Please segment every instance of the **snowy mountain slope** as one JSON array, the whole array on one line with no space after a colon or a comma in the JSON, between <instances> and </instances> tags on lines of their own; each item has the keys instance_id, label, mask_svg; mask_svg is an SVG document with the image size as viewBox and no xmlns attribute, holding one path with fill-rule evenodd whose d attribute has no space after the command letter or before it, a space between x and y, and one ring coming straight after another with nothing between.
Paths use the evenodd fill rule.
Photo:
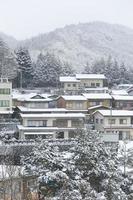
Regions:
<instances>
[{"instance_id":1,"label":"snowy mountain slope","mask_svg":"<svg viewBox=\"0 0 133 200\"><path fill-rule=\"evenodd\" d=\"M14 49L17 47L18 41L13 37L3 33L4 32L0 32L0 38L6 42L4 43L7 43L9 48Z\"/></svg>"},{"instance_id":2,"label":"snowy mountain slope","mask_svg":"<svg viewBox=\"0 0 133 200\"><path fill-rule=\"evenodd\" d=\"M93 62L96 58L107 57L110 55L115 58L120 62L124 61L128 66L132 67L133 59L133 30L127 27L119 25L114 25L102 22L95 22L91 23L87 23L75 25L70 25L63 28L56 29L55 31L40 35L27 40L22 41L18 41L12 37L6 35L0 32L0 37L2 37L8 45L9 47L13 49L18 46L23 45L29 48L32 58L35 59L40 52L45 53L48 51L53 52L63 61L67 61L67 62L71 63L74 68L79 71L82 70L84 65L88 62Z\"/></svg>"},{"instance_id":3,"label":"snowy mountain slope","mask_svg":"<svg viewBox=\"0 0 133 200\"><path fill-rule=\"evenodd\" d=\"M63 28L57 29L54 31L47 34L42 34L38 36L20 43L30 49L31 54L34 59L40 52L44 53L47 51L53 52L62 60L68 61L70 63L77 69L82 69L86 62L92 62L96 58L107 57L110 55L115 58L117 58L120 62L124 61L128 65L132 67L133 59L133 30L129 28L119 25L113 25L101 22L92 22L94 23L89 23L74 25L70 25Z\"/></svg>"}]
</instances>

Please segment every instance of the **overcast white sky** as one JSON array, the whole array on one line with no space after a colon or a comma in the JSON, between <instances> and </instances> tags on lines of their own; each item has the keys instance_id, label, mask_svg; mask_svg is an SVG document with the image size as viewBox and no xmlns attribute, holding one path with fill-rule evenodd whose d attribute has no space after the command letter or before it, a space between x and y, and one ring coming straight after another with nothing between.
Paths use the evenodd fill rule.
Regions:
<instances>
[{"instance_id":1,"label":"overcast white sky","mask_svg":"<svg viewBox=\"0 0 133 200\"><path fill-rule=\"evenodd\" d=\"M125 25L133 28L133 0L0 0L0 31L13 36L19 39L23 39L31 37L36 35L40 33L44 33L69 24L76 24L80 22L105 21L103 22L115 23Z\"/></svg>"}]
</instances>

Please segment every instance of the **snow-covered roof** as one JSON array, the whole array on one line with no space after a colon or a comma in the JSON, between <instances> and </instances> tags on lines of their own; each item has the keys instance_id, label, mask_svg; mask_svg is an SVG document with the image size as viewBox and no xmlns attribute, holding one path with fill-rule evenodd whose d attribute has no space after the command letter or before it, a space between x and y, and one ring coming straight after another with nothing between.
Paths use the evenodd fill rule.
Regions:
<instances>
[{"instance_id":1,"label":"snow-covered roof","mask_svg":"<svg viewBox=\"0 0 133 200\"><path fill-rule=\"evenodd\" d=\"M80 100L78 101L83 101L87 100L86 97L85 97L81 95L62 95L61 97L66 100L78 100L76 101Z\"/></svg>"},{"instance_id":2,"label":"snow-covered roof","mask_svg":"<svg viewBox=\"0 0 133 200\"><path fill-rule=\"evenodd\" d=\"M49 98L50 94L46 94L42 93L43 94L33 93L24 93L24 94L17 92L13 92L12 94L12 98L15 99L16 99L20 101L30 101L28 100L33 101L43 101L52 100ZM33 98L37 96L40 96L40 98L36 99ZM42 96L42 100L41 98Z\"/></svg>"},{"instance_id":3,"label":"snow-covered roof","mask_svg":"<svg viewBox=\"0 0 133 200\"><path fill-rule=\"evenodd\" d=\"M42 132L38 133L41 135L53 135L55 133L53 132ZM37 132L24 132L24 135L38 135L38 134Z\"/></svg>"},{"instance_id":4,"label":"snow-covered roof","mask_svg":"<svg viewBox=\"0 0 133 200\"><path fill-rule=\"evenodd\" d=\"M18 101L23 101L27 102L25 101L30 102L47 102L52 101L54 100L50 98L42 99L38 99L24 98L18 98Z\"/></svg>"},{"instance_id":5,"label":"snow-covered roof","mask_svg":"<svg viewBox=\"0 0 133 200\"><path fill-rule=\"evenodd\" d=\"M127 89L133 86L133 84L120 84L116 87L119 89Z\"/></svg>"},{"instance_id":6,"label":"snow-covered roof","mask_svg":"<svg viewBox=\"0 0 133 200\"><path fill-rule=\"evenodd\" d=\"M128 95L128 92L125 90L112 90L111 93L113 95Z\"/></svg>"},{"instance_id":7,"label":"snow-covered roof","mask_svg":"<svg viewBox=\"0 0 133 200\"><path fill-rule=\"evenodd\" d=\"M68 76L63 76L59 78L60 80L60 82L80 82L80 80L77 80L76 77L72 76L74 77Z\"/></svg>"},{"instance_id":8,"label":"snow-covered roof","mask_svg":"<svg viewBox=\"0 0 133 200\"><path fill-rule=\"evenodd\" d=\"M96 91L104 91L102 90L107 91L110 89L107 87L97 87L95 88L86 88L83 90L89 91L93 91L91 90Z\"/></svg>"},{"instance_id":9,"label":"snow-covered roof","mask_svg":"<svg viewBox=\"0 0 133 200\"><path fill-rule=\"evenodd\" d=\"M42 113L49 112L56 112L54 113L59 112L67 112L68 110L64 108L50 108L46 109L48 108L44 109L33 108L29 108L22 106L18 106L19 110L22 112L44 112Z\"/></svg>"},{"instance_id":10,"label":"snow-covered roof","mask_svg":"<svg viewBox=\"0 0 133 200\"><path fill-rule=\"evenodd\" d=\"M62 127L64 128L56 127L26 127L22 125L17 125L18 129L21 130L26 131L30 133L30 132L34 132L34 135L36 133L40 134L42 132L46 132L44 131L48 132L62 130L74 130L77 128L71 127Z\"/></svg>"},{"instance_id":11,"label":"snow-covered roof","mask_svg":"<svg viewBox=\"0 0 133 200\"><path fill-rule=\"evenodd\" d=\"M41 114L21 114L19 115L23 118L85 118L85 114L79 113L55 113L45 114L39 113Z\"/></svg>"},{"instance_id":12,"label":"snow-covered roof","mask_svg":"<svg viewBox=\"0 0 133 200\"><path fill-rule=\"evenodd\" d=\"M101 115L106 116L119 116L124 117L122 116L127 117L133 116L133 111L123 110L113 110L109 109L111 110L98 110L93 113L99 112Z\"/></svg>"},{"instance_id":13,"label":"snow-covered roof","mask_svg":"<svg viewBox=\"0 0 133 200\"><path fill-rule=\"evenodd\" d=\"M111 95L110 95L107 93L84 93L82 94L85 98L90 99L112 99Z\"/></svg>"},{"instance_id":14,"label":"snow-covered roof","mask_svg":"<svg viewBox=\"0 0 133 200\"><path fill-rule=\"evenodd\" d=\"M12 97L13 99L26 98L31 98L36 95L36 93L32 93L26 94L28 93L24 94L18 92L14 92L12 93Z\"/></svg>"},{"instance_id":15,"label":"snow-covered roof","mask_svg":"<svg viewBox=\"0 0 133 200\"><path fill-rule=\"evenodd\" d=\"M133 96L125 95L112 95L112 97L116 100L124 100L127 101L125 100L133 101Z\"/></svg>"},{"instance_id":16,"label":"snow-covered roof","mask_svg":"<svg viewBox=\"0 0 133 200\"><path fill-rule=\"evenodd\" d=\"M0 110L0 114L3 114L1 115L6 114L4 115L9 114L13 114L13 111L9 110L10 111L7 110L3 111L5 110L1 111Z\"/></svg>"},{"instance_id":17,"label":"snow-covered roof","mask_svg":"<svg viewBox=\"0 0 133 200\"><path fill-rule=\"evenodd\" d=\"M105 108L109 109L110 108L102 105L95 105L97 106L92 106L87 109L90 110L101 108Z\"/></svg>"},{"instance_id":18,"label":"snow-covered roof","mask_svg":"<svg viewBox=\"0 0 133 200\"><path fill-rule=\"evenodd\" d=\"M105 75L103 74L76 74L76 79L106 79Z\"/></svg>"}]
</instances>

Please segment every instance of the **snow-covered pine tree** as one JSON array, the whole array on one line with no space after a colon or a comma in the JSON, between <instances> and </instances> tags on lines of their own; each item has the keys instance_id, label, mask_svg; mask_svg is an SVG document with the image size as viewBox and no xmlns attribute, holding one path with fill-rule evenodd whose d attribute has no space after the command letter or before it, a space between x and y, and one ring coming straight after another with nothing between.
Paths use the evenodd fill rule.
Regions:
<instances>
[{"instance_id":1,"label":"snow-covered pine tree","mask_svg":"<svg viewBox=\"0 0 133 200\"><path fill-rule=\"evenodd\" d=\"M49 86L58 87L59 81L59 77L61 73L62 69L61 63L53 54L47 53L45 55L41 54L39 55L36 63L36 67L34 75L35 85L38 86L44 87Z\"/></svg>"},{"instance_id":2,"label":"snow-covered pine tree","mask_svg":"<svg viewBox=\"0 0 133 200\"><path fill-rule=\"evenodd\" d=\"M72 200L77 198L78 197L82 197L81 199L85 198L88 193L89 196L89 194L92 190L89 183L88 184L86 180L82 180L80 176L80 173L75 171L75 169L72 158L72 154L71 152L61 151L55 146L52 145L46 141L41 140L41 143L36 145L36 146L33 150L28 157L23 157L22 162L24 164L26 172L27 173L37 174L39 176L39 180L40 188L46 188L43 190L41 190L42 194L51 199L53 198L51 197L56 197L56 199L68 199ZM92 192L90 197L94 197L94 193ZM89 199L92 200L96 200L93 198ZM96 191L95 194L96 196Z\"/></svg>"},{"instance_id":3,"label":"snow-covered pine tree","mask_svg":"<svg viewBox=\"0 0 133 200\"><path fill-rule=\"evenodd\" d=\"M33 73L33 68L31 58L29 52L26 48L22 47L18 48L20 49L17 49L15 53L16 53L16 59L18 63L19 67L18 71L19 73L19 77L22 76L22 87L26 87L30 85L32 81Z\"/></svg>"},{"instance_id":4,"label":"snow-covered pine tree","mask_svg":"<svg viewBox=\"0 0 133 200\"><path fill-rule=\"evenodd\" d=\"M14 56L13 52L11 52L5 42L1 39L0 40L0 76L5 77L9 77L7 78L12 79L16 77L17 73L17 67L18 67L17 63L15 59L15 54Z\"/></svg>"},{"instance_id":5,"label":"snow-covered pine tree","mask_svg":"<svg viewBox=\"0 0 133 200\"><path fill-rule=\"evenodd\" d=\"M99 59L101 60L95 60L92 65L91 68L91 72L95 74L104 74L105 73L106 63L104 59L104 58Z\"/></svg>"},{"instance_id":6,"label":"snow-covered pine tree","mask_svg":"<svg viewBox=\"0 0 133 200\"><path fill-rule=\"evenodd\" d=\"M124 84L129 83L130 83L129 76L130 71L129 73L128 70L125 66L124 62L123 61L120 65L119 71L120 77L120 83L122 84L126 83Z\"/></svg>"},{"instance_id":7,"label":"snow-covered pine tree","mask_svg":"<svg viewBox=\"0 0 133 200\"><path fill-rule=\"evenodd\" d=\"M109 198L110 195L114 200L116 197L116 193L119 194L120 200L124 200L123 199L124 196L126 200L126 194L122 191L121 186L122 181L123 179L121 174L119 170L118 169L118 163L117 152L110 149L106 147L104 143L101 140L98 133L95 131L86 131L80 133L80 138L79 136L78 142L74 150L74 156L73 158L75 162L75 172L77 169L80 173L80 175L83 180L87 180L90 184L91 188L95 190L98 193L104 192L107 199L107 200L111 200ZM115 183L117 187L115 189L114 187ZM110 187L111 189L108 188Z\"/></svg>"},{"instance_id":8,"label":"snow-covered pine tree","mask_svg":"<svg viewBox=\"0 0 133 200\"><path fill-rule=\"evenodd\" d=\"M86 62L85 66L84 67L83 73L87 74L91 74L92 72L92 66L88 63L90 62Z\"/></svg>"},{"instance_id":9,"label":"snow-covered pine tree","mask_svg":"<svg viewBox=\"0 0 133 200\"><path fill-rule=\"evenodd\" d=\"M64 76L70 76L74 75L74 70L72 66L67 62L64 62L62 66L62 68L61 72L62 70L61 75Z\"/></svg>"}]
</instances>

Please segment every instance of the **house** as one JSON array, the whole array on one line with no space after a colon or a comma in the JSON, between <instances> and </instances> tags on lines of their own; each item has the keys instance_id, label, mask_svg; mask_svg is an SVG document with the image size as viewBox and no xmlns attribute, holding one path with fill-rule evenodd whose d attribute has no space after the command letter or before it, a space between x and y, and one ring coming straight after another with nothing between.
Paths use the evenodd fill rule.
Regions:
<instances>
[{"instance_id":1,"label":"house","mask_svg":"<svg viewBox=\"0 0 133 200\"><path fill-rule=\"evenodd\" d=\"M106 93L85 93L81 94L87 99L87 105L88 109L89 107L101 105L106 107L110 107L112 104L112 98L110 94Z\"/></svg>"},{"instance_id":2,"label":"house","mask_svg":"<svg viewBox=\"0 0 133 200\"><path fill-rule=\"evenodd\" d=\"M113 101L113 107L116 109L128 110L132 110L133 108L133 96L125 95L112 95Z\"/></svg>"},{"instance_id":3,"label":"house","mask_svg":"<svg viewBox=\"0 0 133 200\"><path fill-rule=\"evenodd\" d=\"M42 94L35 94L37 93L24 94L18 93L16 94L17 93L13 94L13 107L22 106L29 108L38 108L42 109L51 107L55 107L56 105L56 100L52 99L54 98L49 98L46 94L46 96Z\"/></svg>"},{"instance_id":4,"label":"house","mask_svg":"<svg viewBox=\"0 0 133 200\"><path fill-rule=\"evenodd\" d=\"M12 199L23 200L23 199L27 200L31 199L32 200L38 200L38 190L37 177L34 175L25 175L22 167L14 165L7 165L3 164L5 165L0 165L0 199L3 200L14 200Z\"/></svg>"},{"instance_id":5,"label":"house","mask_svg":"<svg viewBox=\"0 0 133 200\"><path fill-rule=\"evenodd\" d=\"M63 90L65 91L69 91L67 92L71 91L74 91L75 92L79 90L80 86L80 80L77 80L76 77L67 76L63 76L61 77L60 78L61 88L65 89Z\"/></svg>"},{"instance_id":6,"label":"house","mask_svg":"<svg viewBox=\"0 0 133 200\"><path fill-rule=\"evenodd\" d=\"M98 110L93 113L94 123L95 129L99 131L107 133L106 134L107 137L109 133L117 132L120 140L123 139L133 139L133 111L123 110L115 110L109 109L111 110Z\"/></svg>"},{"instance_id":7,"label":"house","mask_svg":"<svg viewBox=\"0 0 133 200\"><path fill-rule=\"evenodd\" d=\"M68 92L84 90L86 88L98 88L103 87L107 85L106 83L107 81L106 77L102 74L77 74L74 76L68 76L60 77L60 80L61 86L64 90L65 91L70 91Z\"/></svg>"},{"instance_id":8,"label":"house","mask_svg":"<svg viewBox=\"0 0 133 200\"><path fill-rule=\"evenodd\" d=\"M20 113L20 117L21 125L18 125L18 129L19 139L33 139L39 136L43 137L41 138L47 138L45 137L50 136L53 138L64 138L66 139L75 137L75 130L76 132L78 128L80 129L84 128L84 126L85 114L81 113L39 113L31 114L33 113L27 114Z\"/></svg>"},{"instance_id":9,"label":"house","mask_svg":"<svg viewBox=\"0 0 133 200\"><path fill-rule=\"evenodd\" d=\"M70 111L85 112L87 112L87 101L86 97L85 97L82 95L62 95L64 96L60 96L57 101L57 107L60 108L64 108Z\"/></svg>"},{"instance_id":10,"label":"house","mask_svg":"<svg viewBox=\"0 0 133 200\"><path fill-rule=\"evenodd\" d=\"M105 85L105 80L107 80L104 74L76 74L76 79L79 80L80 80L80 87L83 88L88 88L92 87L90 88L104 87Z\"/></svg>"},{"instance_id":11,"label":"house","mask_svg":"<svg viewBox=\"0 0 133 200\"><path fill-rule=\"evenodd\" d=\"M122 89L126 90L133 86L133 84L119 84L117 87L118 90L124 90Z\"/></svg>"},{"instance_id":12,"label":"house","mask_svg":"<svg viewBox=\"0 0 133 200\"><path fill-rule=\"evenodd\" d=\"M116 89L118 90L113 89L112 91L111 89L111 95L124 95L122 96L127 95L128 95L128 92L127 91L123 89L120 90Z\"/></svg>"},{"instance_id":13,"label":"house","mask_svg":"<svg viewBox=\"0 0 133 200\"><path fill-rule=\"evenodd\" d=\"M97 87L95 88L85 88L84 91L86 93L109 93L109 88L107 87Z\"/></svg>"}]
</instances>

